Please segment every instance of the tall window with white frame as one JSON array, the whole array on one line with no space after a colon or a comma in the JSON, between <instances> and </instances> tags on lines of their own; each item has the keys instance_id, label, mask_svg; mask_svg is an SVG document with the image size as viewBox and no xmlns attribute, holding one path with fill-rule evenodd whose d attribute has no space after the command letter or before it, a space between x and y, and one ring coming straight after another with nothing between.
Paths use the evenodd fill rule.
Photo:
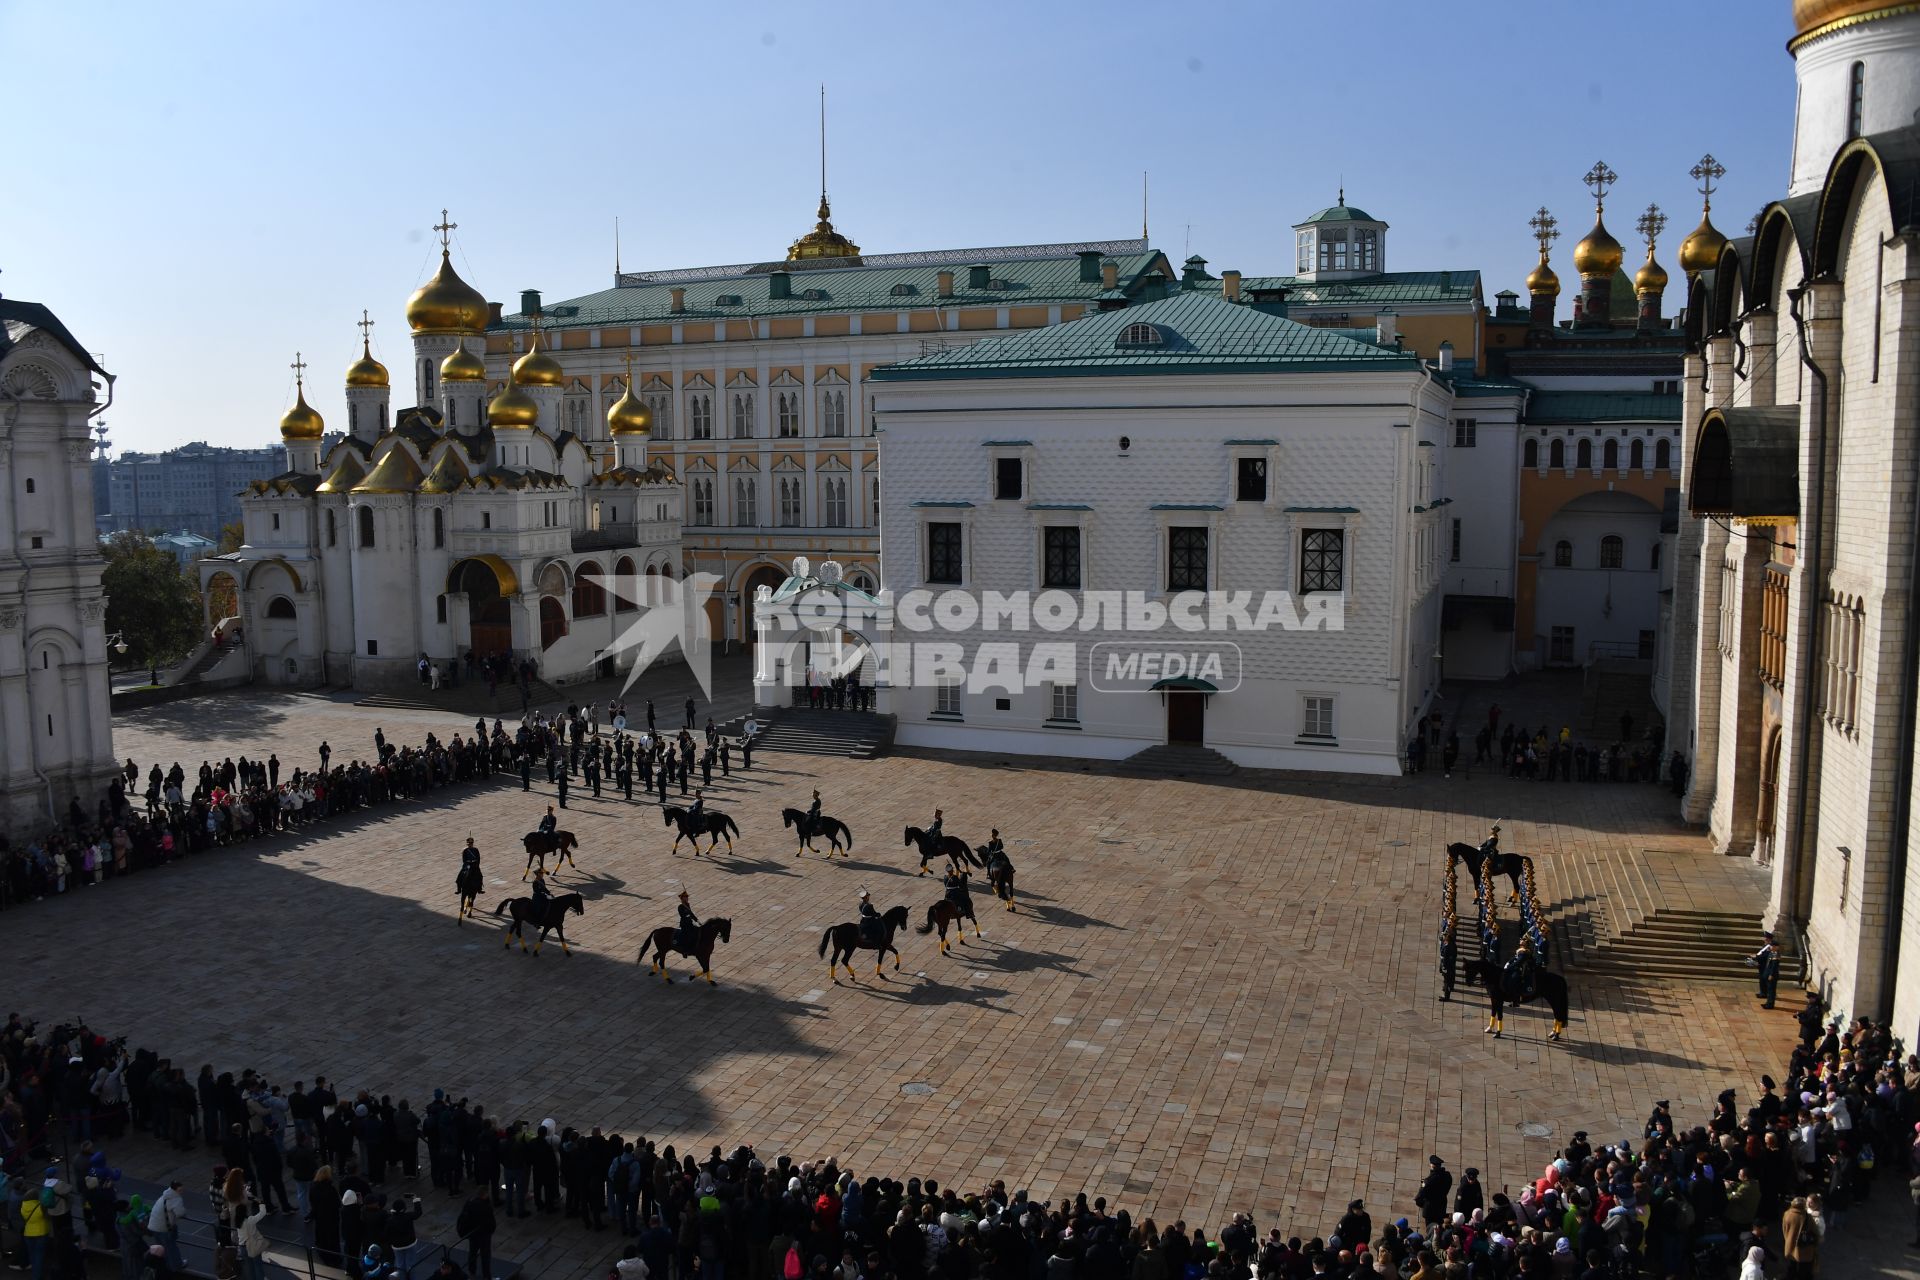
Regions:
<instances>
[{"instance_id":1,"label":"tall window with white frame","mask_svg":"<svg viewBox=\"0 0 1920 1280\"><path fill-rule=\"evenodd\" d=\"M671 409L671 397L663 392L643 393L642 400L649 410L652 418L651 431L653 438L661 440L673 440L673 425Z\"/></svg>"},{"instance_id":2,"label":"tall window with white frame","mask_svg":"<svg viewBox=\"0 0 1920 1280\"><path fill-rule=\"evenodd\" d=\"M1204 526L1172 526L1168 531L1167 591L1204 590L1208 589L1208 528Z\"/></svg>"},{"instance_id":3,"label":"tall window with white frame","mask_svg":"<svg viewBox=\"0 0 1920 1280\"><path fill-rule=\"evenodd\" d=\"M693 504L692 523L697 526L711 526L714 522L714 481L710 478L696 478L693 482Z\"/></svg>"},{"instance_id":4,"label":"tall window with white frame","mask_svg":"<svg viewBox=\"0 0 1920 1280\"><path fill-rule=\"evenodd\" d=\"M691 438L696 440L711 439L713 435L713 409L711 396L704 394L693 394L689 399Z\"/></svg>"},{"instance_id":5,"label":"tall window with white frame","mask_svg":"<svg viewBox=\"0 0 1920 1280\"><path fill-rule=\"evenodd\" d=\"M796 438L801 434L800 427L799 397L797 393L782 392L777 397L778 432L779 438Z\"/></svg>"},{"instance_id":6,"label":"tall window with white frame","mask_svg":"<svg viewBox=\"0 0 1920 1280\"><path fill-rule=\"evenodd\" d=\"M821 399L821 414L822 432L823 436L844 437L847 433L846 398L844 390L830 389L823 393Z\"/></svg>"},{"instance_id":7,"label":"tall window with white frame","mask_svg":"<svg viewBox=\"0 0 1920 1280\"><path fill-rule=\"evenodd\" d=\"M1308 273L1314 269L1314 233L1310 230L1301 230L1296 233L1296 273Z\"/></svg>"},{"instance_id":8,"label":"tall window with white frame","mask_svg":"<svg viewBox=\"0 0 1920 1280\"><path fill-rule=\"evenodd\" d=\"M958 682L948 681L936 685L934 715L957 719L962 717L962 687Z\"/></svg>"},{"instance_id":9,"label":"tall window with white frame","mask_svg":"<svg viewBox=\"0 0 1920 1280\"><path fill-rule=\"evenodd\" d=\"M1302 723L1300 736L1307 739L1332 740L1335 736L1334 706L1335 700L1332 695L1310 694L1302 696Z\"/></svg>"},{"instance_id":10,"label":"tall window with white frame","mask_svg":"<svg viewBox=\"0 0 1920 1280\"><path fill-rule=\"evenodd\" d=\"M1859 138L1864 133L1864 102L1866 69L1863 62L1854 62L1850 67L1847 125L1847 136L1849 140Z\"/></svg>"},{"instance_id":11,"label":"tall window with white frame","mask_svg":"<svg viewBox=\"0 0 1920 1280\"><path fill-rule=\"evenodd\" d=\"M1326 592L1339 592L1344 589L1345 571L1344 529L1307 529L1302 532L1300 587L1301 593Z\"/></svg>"},{"instance_id":12,"label":"tall window with white frame","mask_svg":"<svg viewBox=\"0 0 1920 1280\"><path fill-rule=\"evenodd\" d=\"M1053 683L1048 685L1049 703L1048 718L1051 722L1067 724L1077 724L1079 720L1077 700L1077 685L1070 683Z\"/></svg>"},{"instance_id":13,"label":"tall window with white frame","mask_svg":"<svg viewBox=\"0 0 1920 1280\"><path fill-rule=\"evenodd\" d=\"M734 517L733 524L737 526L754 526L758 524L756 501L757 497L755 480L750 477L735 477L734 496Z\"/></svg>"},{"instance_id":14,"label":"tall window with white frame","mask_svg":"<svg viewBox=\"0 0 1920 1280\"><path fill-rule=\"evenodd\" d=\"M752 396L742 393L735 393L731 398L731 436L736 439L753 438L753 413Z\"/></svg>"},{"instance_id":15,"label":"tall window with white frame","mask_svg":"<svg viewBox=\"0 0 1920 1280\"><path fill-rule=\"evenodd\" d=\"M1455 420L1453 445L1457 448L1472 448L1477 446L1477 418L1463 418Z\"/></svg>"},{"instance_id":16,"label":"tall window with white frame","mask_svg":"<svg viewBox=\"0 0 1920 1280\"><path fill-rule=\"evenodd\" d=\"M1018 500L1023 496L1023 461L1017 457L999 457L994 460L994 499L1007 501Z\"/></svg>"},{"instance_id":17,"label":"tall window with white frame","mask_svg":"<svg viewBox=\"0 0 1920 1280\"><path fill-rule=\"evenodd\" d=\"M1260 457L1241 457L1236 460L1235 477L1235 501L1241 502L1264 503L1268 498L1267 459Z\"/></svg>"},{"instance_id":18,"label":"tall window with white frame","mask_svg":"<svg viewBox=\"0 0 1920 1280\"><path fill-rule=\"evenodd\" d=\"M926 581L931 584L959 585L963 580L962 526L957 522L931 522L926 525L927 541Z\"/></svg>"},{"instance_id":19,"label":"tall window with white frame","mask_svg":"<svg viewBox=\"0 0 1920 1280\"><path fill-rule=\"evenodd\" d=\"M794 528L802 523L802 480L798 477L781 477L779 484L780 512L780 525Z\"/></svg>"},{"instance_id":20,"label":"tall window with white frame","mask_svg":"<svg viewBox=\"0 0 1920 1280\"><path fill-rule=\"evenodd\" d=\"M830 476L823 481L824 515L824 524L829 527L844 527L847 523L847 481L844 477Z\"/></svg>"}]
</instances>

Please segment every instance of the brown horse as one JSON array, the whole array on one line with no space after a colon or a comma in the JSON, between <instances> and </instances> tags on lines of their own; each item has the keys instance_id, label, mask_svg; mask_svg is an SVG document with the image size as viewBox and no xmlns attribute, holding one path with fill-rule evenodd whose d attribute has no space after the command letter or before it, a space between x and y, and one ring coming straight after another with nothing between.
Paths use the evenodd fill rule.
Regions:
<instances>
[{"instance_id":1,"label":"brown horse","mask_svg":"<svg viewBox=\"0 0 1920 1280\"><path fill-rule=\"evenodd\" d=\"M463 866L456 879L456 887L459 899L459 907L456 923L463 924L465 918L474 912L477 897L484 887L482 872L477 863L468 863Z\"/></svg>"},{"instance_id":2,"label":"brown horse","mask_svg":"<svg viewBox=\"0 0 1920 1280\"><path fill-rule=\"evenodd\" d=\"M551 833L535 831L523 836L523 845L528 855L526 869L523 873L523 881L529 878L536 865L545 872L545 857L549 854L555 855L555 874L563 863L577 867L571 852L579 846L574 834L568 831L557 830Z\"/></svg>"},{"instance_id":3,"label":"brown horse","mask_svg":"<svg viewBox=\"0 0 1920 1280\"><path fill-rule=\"evenodd\" d=\"M959 906L944 897L929 906L924 925L916 927L916 932L924 936L930 934L937 928L939 932L939 949L945 955L950 949L946 937L949 924L955 924L959 943L965 942L965 923L972 920L977 938L985 936L974 914L970 894L964 907Z\"/></svg>"},{"instance_id":4,"label":"brown horse","mask_svg":"<svg viewBox=\"0 0 1920 1280\"><path fill-rule=\"evenodd\" d=\"M509 947L517 936L524 954L527 950L522 927L529 924L538 926L541 932L531 952L536 958L549 930L557 934L565 954L571 953L564 935L564 919L566 914L585 915L582 895L575 893L551 897L537 911L531 898L506 898L496 906L494 916L498 917L505 913L510 914L512 923L507 931L505 945Z\"/></svg>"},{"instance_id":5,"label":"brown horse","mask_svg":"<svg viewBox=\"0 0 1920 1280\"><path fill-rule=\"evenodd\" d=\"M936 836L918 827L907 826L902 846L917 846L920 854L920 875L931 874L927 864L930 858L944 856L949 859L949 866L956 869L965 866L979 867L980 863L966 842L961 838L944 834Z\"/></svg>"},{"instance_id":6,"label":"brown horse","mask_svg":"<svg viewBox=\"0 0 1920 1280\"><path fill-rule=\"evenodd\" d=\"M710 970L711 958L717 941L722 944L730 942L731 922L729 918L715 916L698 927L692 950L678 946L679 929L673 925L653 930L635 958L636 962L645 957L650 946L654 953L650 971L659 974L670 985L672 980L666 966L666 956L670 953L682 954L699 962L701 976L714 986Z\"/></svg>"},{"instance_id":7,"label":"brown horse","mask_svg":"<svg viewBox=\"0 0 1920 1280\"><path fill-rule=\"evenodd\" d=\"M881 917L884 931L878 944L863 939L859 923L847 922L826 928L818 949L819 955L826 955L829 944L833 945L833 955L830 964L830 976L837 980L837 968L844 958L850 979L857 981L851 961L855 951L862 949L873 949L877 951L875 974L881 973L881 962L889 951L893 953L896 971L901 967L901 958L893 943L894 932L908 927L909 915L906 905L898 905L891 908Z\"/></svg>"}]
</instances>

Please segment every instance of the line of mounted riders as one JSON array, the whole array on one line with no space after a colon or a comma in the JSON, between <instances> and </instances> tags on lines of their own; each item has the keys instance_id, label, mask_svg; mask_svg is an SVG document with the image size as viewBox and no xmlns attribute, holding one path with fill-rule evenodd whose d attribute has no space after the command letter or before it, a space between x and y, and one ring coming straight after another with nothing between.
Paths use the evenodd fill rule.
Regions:
<instances>
[{"instance_id":1,"label":"line of mounted riders","mask_svg":"<svg viewBox=\"0 0 1920 1280\"><path fill-rule=\"evenodd\" d=\"M1525 927L1511 957L1501 960L1499 923L1492 919L1493 897L1492 881L1503 874L1510 882L1509 904L1520 904L1524 885L1530 890L1533 861L1524 855L1500 852L1498 845L1501 824L1492 824L1488 838L1478 846L1461 842L1449 843L1443 924L1440 940L1440 961L1443 984L1442 1000L1449 1000L1455 988L1456 949L1451 887L1456 866L1464 863L1472 876L1477 898L1485 897L1492 946L1483 938L1481 957L1464 965L1465 980L1483 988L1489 996L1489 1017L1485 1031L1499 1038L1504 1034L1504 1008L1540 1000L1552 1007L1554 1021L1548 1040L1560 1041L1569 1020L1570 998L1566 976L1544 968L1550 957L1537 951Z\"/></svg>"},{"instance_id":2,"label":"line of mounted riders","mask_svg":"<svg viewBox=\"0 0 1920 1280\"><path fill-rule=\"evenodd\" d=\"M918 934L938 933L940 952L949 953L948 928L963 942L970 922L976 937L985 936L974 911L969 884L971 869L983 869L994 893L1009 912L1015 911L1015 870L996 827L987 843L976 847L943 831L943 812L937 809L929 828L906 827L902 847L918 847L920 875L932 875L928 861L945 857L944 897L929 906ZM560 829L551 805L538 828L522 839L528 857L522 881L531 880L531 896L502 899L491 914L511 919L503 945L529 951L524 930L529 926L540 930L530 951L536 956L550 931L571 956L564 929L566 915L585 915L581 893L553 894L548 886L546 859L553 856L556 878L563 865L577 869L573 854L580 844L574 833ZM864 888L860 891L859 919L827 928L817 950L825 956L831 944L830 977L836 978L843 961L850 979L855 977L852 958L860 950L876 950L876 975L890 952L897 970L902 962L893 937L910 923L905 904L879 912ZM711 958L716 945L730 942L732 920L720 916L702 922L692 912L687 891L681 890L677 925L653 930L635 960L653 952L651 971L671 983L665 957L678 953L699 963L699 976L712 983ZM703 793L697 791L690 807L666 807L666 826L680 828L671 850L676 857L681 840L689 840L698 856L709 856L723 838L730 852L738 827L727 814L705 809ZM852 835L845 822L820 812L820 794L815 789L809 809L783 809L784 826L797 832L796 858L806 851L818 852L814 839L829 840L828 858L851 855ZM479 850L469 836L455 884L459 897L458 924L476 912L476 899L484 889ZM711 839L704 855L696 843L703 834Z\"/></svg>"}]
</instances>

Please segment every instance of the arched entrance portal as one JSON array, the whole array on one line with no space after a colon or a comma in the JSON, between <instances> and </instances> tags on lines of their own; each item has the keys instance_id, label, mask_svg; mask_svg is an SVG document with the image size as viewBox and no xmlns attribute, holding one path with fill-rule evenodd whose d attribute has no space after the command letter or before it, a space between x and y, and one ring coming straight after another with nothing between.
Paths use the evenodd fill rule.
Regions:
<instances>
[{"instance_id":1,"label":"arched entrance portal","mask_svg":"<svg viewBox=\"0 0 1920 1280\"><path fill-rule=\"evenodd\" d=\"M455 566L450 585L450 591L466 594L469 624L469 646L478 659L510 653L512 648L511 605L508 588L512 585L510 570L506 570L506 580L502 578L503 563L494 563L489 559L474 558L463 561Z\"/></svg>"},{"instance_id":2,"label":"arched entrance portal","mask_svg":"<svg viewBox=\"0 0 1920 1280\"><path fill-rule=\"evenodd\" d=\"M768 565L755 568L742 582L740 588L740 599L741 641L749 645L755 643L755 597L760 586L765 585L771 590L777 590L786 580L789 575L781 569Z\"/></svg>"},{"instance_id":3,"label":"arched entrance portal","mask_svg":"<svg viewBox=\"0 0 1920 1280\"><path fill-rule=\"evenodd\" d=\"M1775 726L1770 733L1763 757L1759 812L1756 830L1757 858L1764 866L1771 863L1775 831L1778 824L1778 777L1784 737L1779 726Z\"/></svg>"}]
</instances>

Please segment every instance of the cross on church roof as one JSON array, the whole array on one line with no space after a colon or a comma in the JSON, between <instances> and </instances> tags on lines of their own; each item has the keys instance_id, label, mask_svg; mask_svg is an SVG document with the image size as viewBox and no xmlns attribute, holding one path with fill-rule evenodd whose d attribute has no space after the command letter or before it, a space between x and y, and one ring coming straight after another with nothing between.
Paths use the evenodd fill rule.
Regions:
<instances>
[{"instance_id":1,"label":"cross on church roof","mask_svg":"<svg viewBox=\"0 0 1920 1280\"><path fill-rule=\"evenodd\" d=\"M1584 175L1582 181L1594 196L1597 203L1602 203L1607 190L1617 181L1617 174L1607 166L1604 161L1597 161L1593 167Z\"/></svg>"},{"instance_id":2,"label":"cross on church roof","mask_svg":"<svg viewBox=\"0 0 1920 1280\"><path fill-rule=\"evenodd\" d=\"M363 308L363 317L361 321L356 322L356 326L362 328L363 341L370 340L370 328L378 322L372 321L367 310Z\"/></svg>"},{"instance_id":3,"label":"cross on church roof","mask_svg":"<svg viewBox=\"0 0 1920 1280\"><path fill-rule=\"evenodd\" d=\"M1552 241L1560 236L1557 226L1557 219L1542 205L1528 223L1539 245L1543 255L1547 252Z\"/></svg>"},{"instance_id":4,"label":"cross on church roof","mask_svg":"<svg viewBox=\"0 0 1920 1280\"><path fill-rule=\"evenodd\" d=\"M1708 152L1689 171L1691 177L1697 180L1700 184L1696 189L1709 200L1718 179L1725 175L1726 169Z\"/></svg>"},{"instance_id":5,"label":"cross on church roof","mask_svg":"<svg viewBox=\"0 0 1920 1280\"><path fill-rule=\"evenodd\" d=\"M441 223L435 225L432 229L439 233L443 251L447 250L450 242L450 232L457 228L457 224L451 222L448 215L448 210L443 207Z\"/></svg>"},{"instance_id":6,"label":"cross on church roof","mask_svg":"<svg viewBox=\"0 0 1920 1280\"><path fill-rule=\"evenodd\" d=\"M1646 210L1640 215L1636 223L1636 228L1647 243L1650 250L1669 221L1668 216L1664 214L1656 203L1650 203Z\"/></svg>"},{"instance_id":7,"label":"cross on church roof","mask_svg":"<svg viewBox=\"0 0 1920 1280\"><path fill-rule=\"evenodd\" d=\"M308 366L301 357L301 353L297 351L295 360L289 367L293 369L296 373L296 379L297 385L303 382L304 369Z\"/></svg>"}]
</instances>

